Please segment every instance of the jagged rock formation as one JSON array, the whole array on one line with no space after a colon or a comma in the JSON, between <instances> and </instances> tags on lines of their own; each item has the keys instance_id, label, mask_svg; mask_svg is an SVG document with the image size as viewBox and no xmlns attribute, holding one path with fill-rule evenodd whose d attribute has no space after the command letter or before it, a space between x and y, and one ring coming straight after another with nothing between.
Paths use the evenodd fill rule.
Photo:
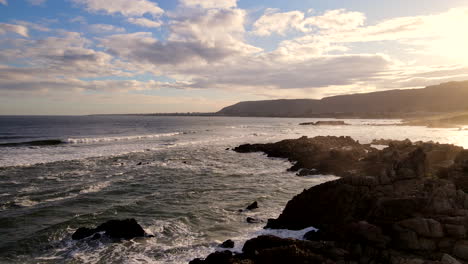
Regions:
<instances>
[{"instance_id":1,"label":"jagged rock formation","mask_svg":"<svg viewBox=\"0 0 468 264\"><path fill-rule=\"evenodd\" d=\"M272 144L243 145L235 149L240 152L263 151L270 156L287 158L295 163L293 170L307 169L316 173L333 173L343 178L316 186L304 191L290 200L279 217L268 221L266 228L283 228L297 230L313 226L320 231L305 234L306 241L273 237L259 237L245 243L242 254L234 255L230 252L216 253L218 263L371 263L376 264L387 263L391 264L430 263L468 263L468 196L465 191L468 191L468 151L456 146L429 142L387 141L388 147L382 150L373 149L368 145L363 145L348 137L318 137L310 139L304 137L294 140L287 140ZM196 263L211 263L209 256L205 261Z\"/></svg>"},{"instance_id":2,"label":"jagged rock formation","mask_svg":"<svg viewBox=\"0 0 468 264\"><path fill-rule=\"evenodd\" d=\"M137 222L135 219L127 219L125 220L111 220L104 223L95 228L90 228L82 227L78 228L72 236L72 239L77 240L83 239L95 235L92 237L96 239L101 237L100 233L104 231L104 235L112 239L131 239L137 237L143 237L146 235L143 229Z\"/></svg>"}]
</instances>

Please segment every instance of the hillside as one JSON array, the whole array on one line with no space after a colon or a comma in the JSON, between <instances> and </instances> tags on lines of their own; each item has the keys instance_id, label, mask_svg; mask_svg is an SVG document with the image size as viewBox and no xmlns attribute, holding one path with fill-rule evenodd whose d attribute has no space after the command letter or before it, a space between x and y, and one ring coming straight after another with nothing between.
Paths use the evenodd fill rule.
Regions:
<instances>
[{"instance_id":1,"label":"hillside","mask_svg":"<svg viewBox=\"0 0 468 264\"><path fill-rule=\"evenodd\" d=\"M306 99L256 101L241 102L224 108L217 113L218 115L231 116L279 117L323 117L388 118L403 118L464 111L468 111L468 81L462 82L451 82L419 89L393 90L361 94L342 95L324 98L320 100Z\"/></svg>"}]
</instances>

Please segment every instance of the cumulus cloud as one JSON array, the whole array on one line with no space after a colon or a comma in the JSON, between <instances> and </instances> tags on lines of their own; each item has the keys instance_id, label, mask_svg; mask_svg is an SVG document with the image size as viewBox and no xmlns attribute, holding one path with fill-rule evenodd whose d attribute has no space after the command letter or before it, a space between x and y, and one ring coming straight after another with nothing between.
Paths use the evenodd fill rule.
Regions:
<instances>
[{"instance_id":1,"label":"cumulus cloud","mask_svg":"<svg viewBox=\"0 0 468 264\"><path fill-rule=\"evenodd\" d=\"M268 36L272 34L272 33L276 33L280 35L284 35L287 30L294 29L299 29L302 27L302 23L304 19L304 13L299 11L295 11L280 13L282 12L277 12L273 9L268 9L263 16L258 19L253 25L254 29L252 33L256 35L263 36Z\"/></svg>"},{"instance_id":2,"label":"cumulus cloud","mask_svg":"<svg viewBox=\"0 0 468 264\"><path fill-rule=\"evenodd\" d=\"M276 9L267 9L264 14L254 23L252 33L261 36L268 36L274 33L284 35L289 30L295 30L301 32L312 32L315 30L327 30L340 31L354 29L363 25L365 20L365 14L358 12L351 12L344 9L332 10L327 11L322 15L306 17L304 13L300 11L280 12Z\"/></svg>"},{"instance_id":3,"label":"cumulus cloud","mask_svg":"<svg viewBox=\"0 0 468 264\"><path fill-rule=\"evenodd\" d=\"M303 22L304 31L310 31L312 27L316 27L320 29L327 29L336 31L340 31L354 29L363 25L366 18L364 14L359 12L354 12L348 11L344 9L339 9L335 10L331 10L327 11L322 15L318 16L314 16L306 18Z\"/></svg>"},{"instance_id":4,"label":"cumulus cloud","mask_svg":"<svg viewBox=\"0 0 468 264\"><path fill-rule=\"evenodd\" d=\"M466 64L447 67L437 66L434 62L430 67L398 61L392 56L383 54L384 50L363 52L353 47L353 43L373 43L377 41L389 41L404 52L419 56L446 47L456 47L458 52L468 46L468 37L461 36L458 29L464 25L468 26L468 9L452 10L434 15L392 18L367 26L364 14L340 9L321 13L296 11L284 12L270 8L253 24L246 17L248 11L237 8L236 1L182 0L175 10L167 13L167 20L163 25L160 17L162 13L154 2L144 0L132 1L117 0L111 7L108 1L88 0L73 0L94 12L123 15L126 22L149 28L164 27L166 35L157 36L150 32L139 32L125 33L125 29L113 25L97 24L83 26L94 33L102 33L98 38L88 39L79 33L54 30L48 38L20 38L28 36L28 29L33 30L32 25L17 21L12 24L0 24L0 34L14 32L0 41L0 90L12 92L18 90L49 92L64 89L79 91L89 90L106 92L117 91L122 93L163 88L218 89L235 91L267 97L316 97L347 92L371 91L384 88L416 87L444 81L468 78L468 68ZM252 27L252 33L259 36L282 35L281 39L272 50L266 50L249 43L245 26ZM170 83L151 81L146 82L131 80L142 74L162 75L175 81ZM78 16L72 21L86 24L86 20ZM143 8L147 4L158 9ZM293 31L295 38L286 38ZM12 67L16 63L21 63L22 67Z\"/></svg>"},{"instance_id":5,"label":"cumulus cloud","mask_svg":"<svg viewBox=\"0 0 468 264\"><path fill-rule=\"evenodd\" d=\"M156 65L176 65L197 63L195 64L211 63L222 59L233 54L233 51L224 47L207 47L199 42L171 41L165 42L161 42L153 37L151 33L144 32L130 34L114 35L101 40L102 45L106 47L108 52L116 56L131 60L136 63L146 63Z\"/></svg>"},{"instance_id":6,"label":"cumulus cloud","mask_svg":"<svg viewBox=\"0 0 468 264\"><path fill-rule=\"evenodd\" d=\"M138 25L143 27L152 28L157 28L161 26L163 24L162 21L158 20L152 20L145 18L131 18L127 19L127 21L133 24Z\"/></svg>"},{"instance_id":7,"label":"cumulus cloud","mask_svg":"<svg viewBox=\"0 0 468 264\"><path fill-rule=\"evenodd\" d=\"M107 0L73 0L75 3L80 4L85 6L87 10L94 12L103 12L109 14L121 14L125 16L131 17L136 16L142 16L148 14L155 16L161 16L164 12L156 3L146 0L134 0L130 1L126 0L113 0L111 3Z\"/></svg>"},{"instance_id":8,"label":"cumulus cloud","mask_svg":"<svg viewBox=\"0 0 468 264\"><path fill-rule=\"evenodd\" d=\"M105 24L93 24L89 26L90 31L97 34L104 33L121 33L126 31L125 29L121 27L117 27L113 25Z\"/></svg>"},{"instance_id":9,"label":"cumulus cloud","mask_svg":"<svg viewBox=\"0 0 468 264\"><path fill-rule=\"evenodd\" d=\"M213 8L232 8L237 6L237 0L180 0L181 4L185 6L192 7Z\"/></svg>"},{"instance_id":10,"label":"cumulus cloud","mask_svg":"<svg viewBox=\"0 0 468 264\"><path fill-rule=\"evenodd\" d=\"M0 23L0 35L2 34L6 34L7 32L11 32L15 33L24 37L29 37L28 29L26 26L20 25L8 24L4 23Z\"/></svg>"},{"instance_id":11,"label":"cumulus cloud","mask_svg":"<svg viewBox=\"0 0 468 264\"><path fill-rule=\"evenodd\" d=\"M243 36L245 31L244 27L245 11L237 9L209 9L207 10L197 10L196 12L179 16L173 16L169 26L170 33L166 41L161 41L155 38L151 33L145 32L115 35L100 39L102 46L106 48L108 52L116 56L140 63L142 62L159 66L164 65L191 66L215 63L228 58L261 51L260 49L245 43Z\"/></svg>"}]
</instances>

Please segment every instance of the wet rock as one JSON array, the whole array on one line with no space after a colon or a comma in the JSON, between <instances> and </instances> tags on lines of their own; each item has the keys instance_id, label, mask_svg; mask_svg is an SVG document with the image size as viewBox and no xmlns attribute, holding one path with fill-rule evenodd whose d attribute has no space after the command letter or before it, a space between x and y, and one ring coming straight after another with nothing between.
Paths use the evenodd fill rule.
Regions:
<instances>
[{"instance_id":1,"label":"wet rock","mask_svg":"<svg viewBox=\"0 0 468 264\"><path fill-rule=\"evenodd\" d=\"M295 174L298 176L303 176L316 175L317 173L315 169L302 169L297 173Z\"/></svg>"},{"instance_id":2,"label":"wet rock","mask_svg":"<svg viewBox=\"0 0 468 264\"><path fill-rule=\"evenodd\" d=\"M467 231L464 225L458 225L446 224L444 226L448 236L460 239L464 239L466 236Z\"/></svg>"},{"instance_id":3,"label":"wet rock","mask_svg":"<svg viewBox=\"0 0 468 264\"><path fill-rule=\"evenodd\" d=\"M223 243L219 245L219 247L224 248L234 248L235 244L234 241L233 241L229 239L229 240L224 241Z\"/></svg>"},{"instance_id":4,"label":"wet rock","mask_svg":"<svg viewBox=\"0 0 468 264\"><path fill-rule=\"evenodd\" d=\"M461 264L458 260L451 256L447 254L443 254L442 259L441 257L441 262L444 264Z\"/></svg>"},{"instance_id":5,"label":"wet rock","mask_svg":"<svg viewBox=\"0 0 468 264\"><path fill-rule=\"evenodd\" d=\"M96 231L97 230L88 228L81 227L77 229L72 236L72 239L75 240L79 240L90 236L96 233Z\"/></svg>"},{"instance_id":6,"label":"wet rock","mask_svg":"<svg viewBox=\"0 0 468 264\"><path fill-rule=\"evenodd\" d=\"M408 219L398 222L397 224L403 227L414 231L417 235L426 237L435 238L440 238L444 236L444 233L442 225L437 221L432 219L416 218L410 218L412 219Z\"/></svg>"},{"instance_id":7,"label":"wet rock","mask_svg":"<svg viewBox=\"0 0 468 264\"><path fill-rule=\"evenodd\" d=\"M246 220L247 223L252 223L250 224L259 223L262 222L258 219L250 217L247 217Z\"/></svg>"},{"instance_id":8,"label":"wet rock","mask_svg":"<svg viewBox=\"0 0 468 264\"><path fill-rule=\"evenodd\" d=\"M305 240L316 241L320 241L324 239L324 236L320 230L313 230L308 232L303 236L304 241Z\"/></svg>"},{"instance_id":9,"label":"wet rock","mask_svg":"<svg viewBox=\"0 0 468 264\"><path fill-rule=\"evenodd\" d=\"M461 240L455 244L453 251L453 254L454 256L464 260L468 260L468 241L465 240Z\"/></svg>"},{"instance_id":10,"label":"wet rock","mask_svg":"<svg viewBox=\"0 0 468 264\"><path fill-rule=\"evenodd\" d=\"M308 122L298 124L300 125L306 125L319 126L323 125L332 126L349 125L343 121L318 121L316 122Z\"/></svg>"},{"instance_id":11,"label":"wet rock","mask_svg":"<svg viewBox=\"0 0 468 264\"><path fill-rule=\"evenodd\" d=\"M258 204L257 201L254 201L253 203L246 207L246 210L253 210L258 208Z\"/></svg>"},{"instance_id":12,"label":"wet rock","mask_svg":"<svg viewBox=\"0 0 468 264\"><path fill-rule=\"evenodd\" d=\"M230 263L236 263L231 261L231 260L233 256L231 251L223 251L221 252L216 252L211 254L204 260L199 258L193 260L188 263L190 264L211 264Z\"/></svg>"},{"instance_id":13,"label":"wet rock","mask_svg":"<svg viewBox=\"0 0 468 264\"><path fill-rule=\"evenodd\" d=\"M80 228L72 235L72 239L79 240L90 236L103 231L105 235L113 239L131 239L137 237L144 237L145 233L141 226L137 223L135 219L127 219L125 220L111 220L100 225L96 228L92 229L88 228Z\"/></svg>"},{"instance_id":14,"label":"wet rock","mask_svg":"<svg viewBox=\"0 0 468 264\"><path fill-rule=\"evenodd\" d=\"M379 150L360 143L348 137L303 137L293 140L284 140L276 143L243 145L233 149L238 152L264 152L270 157L286 158L295 164L289 169L304 175L311 173L320 174L334 174L343 178L321 184L305 190L291 199L277 219L269 219L266 228L299 230L313 226L319 230L308 232L304 237L305 241L263 236L246 241L242 254L233 255L219 263L364 263L414 264L468 263L468 240L465 240L468 228L468 152L459 147L451 145L428 142L395 141L391 140L372 142L387 145L389 147Z\"/></svg>"}]
</instances>

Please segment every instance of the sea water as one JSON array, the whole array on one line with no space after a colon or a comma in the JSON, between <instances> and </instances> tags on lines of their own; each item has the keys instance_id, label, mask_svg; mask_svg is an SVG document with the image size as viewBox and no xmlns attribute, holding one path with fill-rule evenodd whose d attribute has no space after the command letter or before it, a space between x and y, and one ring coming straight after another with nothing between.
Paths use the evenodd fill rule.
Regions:
<instances>
[{"instance_id":1,"label":"sea water","mask_svg":"<svg viewBox=\"0 0 468 264\"><path fill-rule=\"evenodd\" d=\"M236 243L234 250L240 250L244 241L259 234L272 233L279 236L300 238L311 228L299 231L277 230L262 230L265 223L247 224L246 217L253 217L265 221L278 215L290 199L304 189L337 178L332 175L301 177L285 170L292 165L286 160L268 158L261 153L240 154L230 150L240 144L275 142L283 139L323 135L350 136L362 143L369 143L374 139L407 139L456 144L468 148L468 131L461 129L440 129L394 125L399 120L344 120L348 126L299 126L298 123L316 121L320 119L205 117L110 116L47 117L16 116L12 117L0 117L0 263L186 263L193 258L202 257L218 249L218 244L227 239L233 239ZM135 218L153 238L139 238L119 243L111 243L99 240L72 241L71 235L77 228L83 226L92 227L109 220ZM252 211L238 211L254 201L258 201L260 208Z\"/></svg>"}]
</instances>

